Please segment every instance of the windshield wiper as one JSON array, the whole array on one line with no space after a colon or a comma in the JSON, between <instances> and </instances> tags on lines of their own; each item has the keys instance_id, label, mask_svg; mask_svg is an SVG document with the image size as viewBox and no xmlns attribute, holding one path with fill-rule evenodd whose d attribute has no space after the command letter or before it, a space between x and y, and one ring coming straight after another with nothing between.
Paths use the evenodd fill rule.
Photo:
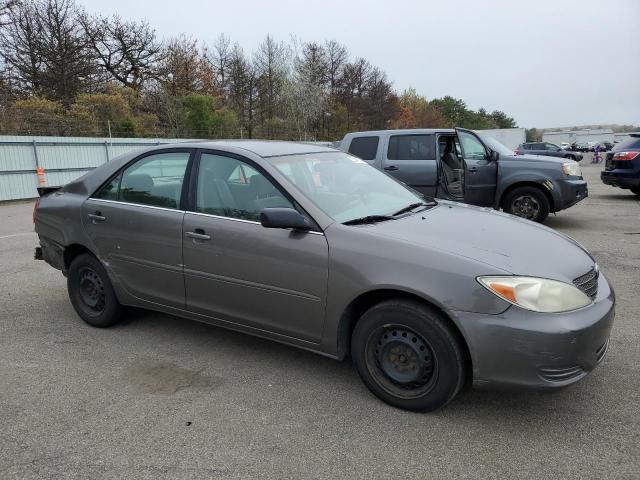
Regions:
<instances>
[{"instance_id":1,"label":"windshield wiper","mask_svg":"<svg viewBox=\"0 0 640 480\"><path fill-rule=\"evenodd\" d=\"M432 203L428 204L424 202L416 202L405 207L392 214L392 218L402 214L410 211L418 207L422 206L426 207L435 205L435 203Z\"/></svg>"},{"instance_id":2,"label":"windshield wiper","mask_svg":"<svg viewBox=\"0 0 640 480\"><path fill-rule=\"evenodd\" d=\"M386 215L369 215L362 217L353 219L343 222L344 225L357 225L362 224L375 223L390 220L397 220L394 217Z\"/></svg>"}]
</instances>

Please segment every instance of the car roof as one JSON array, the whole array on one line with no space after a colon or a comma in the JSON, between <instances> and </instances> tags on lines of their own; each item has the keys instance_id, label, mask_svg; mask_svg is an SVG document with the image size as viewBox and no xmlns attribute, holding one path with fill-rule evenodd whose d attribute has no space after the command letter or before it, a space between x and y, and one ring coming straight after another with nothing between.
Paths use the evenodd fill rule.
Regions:
<instances>
[{"instance_id":1,"label":"car roof","mask_svg":"<svg viewBox=\"0 0 640 480\"><path fill-rule=\"evenodd\" d=\"M427 129L401 129L379 130L352 132L345 135L349 137L356 136L370 136L391 134L395 135L410 134L418 134L423 133L427 134L440 133L455 133L455 129L451 128L431 128Z\"/></svg>"},{"instance_id":2,"label":"car roof","mask_svg":"<svg viewBox=\"0 0 640 480\"><path fill-rule=\"evenodd\" d=\"M336 152L337 150L322 144L269 140L209 140L211 141L191 142L170 145L176 147L220 149L227 147L239 148L253 153L264 158L288 155L310 154L314 153L331 152ZM168 144L162 147L167 148Z\"/></svg>"}]
</instances>

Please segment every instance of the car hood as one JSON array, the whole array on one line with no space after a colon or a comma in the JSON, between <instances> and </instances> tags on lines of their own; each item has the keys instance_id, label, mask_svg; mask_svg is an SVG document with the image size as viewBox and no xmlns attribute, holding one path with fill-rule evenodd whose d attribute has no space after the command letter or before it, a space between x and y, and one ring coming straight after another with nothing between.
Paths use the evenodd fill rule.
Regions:
<instances>
[{"instance_id":1,"label":"car hood","mask_svg":"<svg viewBox=\"0 0 640 480\"><path fill-rule=\"evenodd\" d=\"M568 282L586 273L593 267L595 262L585 249L571 238L542 225L490 209L453 202L440 201L436 207L396 220L386 221L367 226L369 232L430 249L443 251L476 260L480 263L487 264L511 274L543 277Z\"/></svg>"}]
</instances>

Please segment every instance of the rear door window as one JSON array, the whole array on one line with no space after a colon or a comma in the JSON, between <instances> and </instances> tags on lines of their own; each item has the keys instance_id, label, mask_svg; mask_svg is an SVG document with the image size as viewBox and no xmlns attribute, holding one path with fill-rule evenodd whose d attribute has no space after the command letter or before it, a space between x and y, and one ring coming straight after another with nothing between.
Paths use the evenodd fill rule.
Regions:
<instances>
[{"instance_id":1,"label":"rear door window","mask_svg":"<svg viewBox=\"0 0 640 480\"><path fill-rule=\"evenodd\" d=\"M179 208L184 177L191 152L171 152L154 154L146 156L125 169L118 177L105 186L96 194L95 198L114 200L130 203L176 209Z\"/></svg>"},{"instance_id":2,"label":"rear door window","mask_svg":"<svg viewBox=\"0 0 640 480\"><path fill-rule=\"evenodd\" d=\"M614 148L617 151L621 151L626 149L635 150L640 150L640 137L630 137L630 138L616 145Z\"/></svg>"},{"instance_id":3,"label":"rear door window","mask_svg":"<svg viewBox=\"0 0 640 480\"><path fill-rule=\"evenodd\" d=\"M348 152L364 160L370 161L375 159L377 152L379 141L379 136L366 136L364 137L356 137L352 139Z\"/></svg>"},{"instance_id":4,"label":"rear door window","mask_svg":"<svg viewBox=\"0 0 640 480\"><path fill-rule=\"evenodd\" d=\"M388 160L433 160L436 158L435 147L435 135L395 135L390 137L387 156Z\"/></svg>"}]
</instances>

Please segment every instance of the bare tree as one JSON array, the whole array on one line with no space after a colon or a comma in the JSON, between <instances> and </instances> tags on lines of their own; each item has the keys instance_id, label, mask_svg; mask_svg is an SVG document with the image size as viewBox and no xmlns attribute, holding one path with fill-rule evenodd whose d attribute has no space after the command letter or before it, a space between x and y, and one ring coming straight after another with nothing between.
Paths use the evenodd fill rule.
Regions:
<instances>
[{"instance_id":1,"label":"bare tree","mask_svg":"<svg viewBox=\"0 0 640 480\"><path fill-rule=\"evenodd\" d=\"M38 8L38 17L42 27L43 36L38 41L44 67L42 86L49 98L62 101L64 105L69 105L87 82L96 69L84 32L79 23L79 10L73 0L48 0L47 4L41 4Z\"/></svg>"},{"instance_id":2,"label":"bare tree","mask_svg":"<svg viewBox=\"0 0 640 480\"><path fill-rule=\"evenodd\" d=\"M53 100L60 100L67 106L83 88L94 71L94 66L85 36L78 22L79 11L73 0L50 0L44 1L21 2L8 13L9 22L0 31L0 44L2 57L11 74L12 80L22 92L27 94L44 95Z\"/></svg>"},{"instance_id":3,"label":"bare tree","mask_svg":"<svg viewBox=\"0 0 640 480\"><path fill-rule=\"evenodd\" d=\"M156 38L155 30L145 21L125 21L116 15L110 18L95 16L82 15L80 19L82 26L99 64L112 78L124 86L138 90L142 88L145 81L155 78L163 50L161 43Z\"/></svg>"},{"instance_id":4,"label":"bare tree","mask_svg":"<svg viewBox=\"0 0 640 480\"><path fill-rule=\"evenodd\" d=\"M236 114L243 129L242 135L246 129L247 138L253 138L255 122L255 113L258 94L257 81L257 75L254 66L246 57L241 47L236 43L231 51L229 58L228 73L228 98L231 108Z\"/></svg>"},{"instance_id":5,"label":"bare tree","mask_svg":"<svg viewBox=\"0 0 640 480\"><path fill-rule=\"evenodd\" d=\"M336 41L332 40L325 43L325 52L327 67L325 80L328 84L330 93L334 97L337 93L339 88L339 83L342 76L344 66L348 59L348 54L347 49Z\"/></svg>"},{"instance_id":6,"label":"bare tree","mask_svg":"<svg viewBox=\"0 0 640 480\"><path fill-rule=\"evenodd\" d=\"M266 135L271 139L274 134L273 124L277 115L281 112L282 90L287 77L288 59L288 48L282 43L276 42L271 36L267 36L264 41L260 44L254 58L254 64L258 78L258 82L260 106L260 113L262 122L266 127Z\"/></svg>"},{"instance_id":7,"label":"bare tree","mask_svg":"<svg viewBox=\"0 0 640 480\"><path fill-rule=\"evenodd\" d=\"M215 87L215 73L203 54L198 49L197 40L182 35L169 41L164 54L164 59L160 68L161 72L159 79L160 84L168 94L175 96L180 96L195 93L215 95L217 91Z\"/></svg>"},{"instance_id":8,"label":"bare tree","mask_svg":"<svg viewBox=\"0 0 640 480\"><path fill-rule=\"evenodd\" d=\"M212 50L208 53L207 57L212 66L215 71L217 81L216 84L219 90L223 92L226 92L228 88L230 63L232 59L232 48L230 39L226 35L222 34L214 42Z\"/></svg>"},{"instance_id":9,"label":"bare tree","mask_svg":"<svg viewBox=\"0 0 640 480\"><path fill-rule=\"evenodd\" d=\"M4 26L11 21L10 14L19 4L19 0L0 0L0 27Z\"/></svg>"},{"instance_id":10,"label":"bare tree","mask_svg":"<svg viewBox=\"0 0 640 480\"><path fill-rule=\"evenodd\" d=\"M26 3L7 11L7 24L0 31L0 54L8 70L8 81L14 83L18 89L29 94L40 94L43 74L43 64L42 53L40 49L40 40L44 34L36 6L32 3Z\"/></svg>"}]
</instances>

